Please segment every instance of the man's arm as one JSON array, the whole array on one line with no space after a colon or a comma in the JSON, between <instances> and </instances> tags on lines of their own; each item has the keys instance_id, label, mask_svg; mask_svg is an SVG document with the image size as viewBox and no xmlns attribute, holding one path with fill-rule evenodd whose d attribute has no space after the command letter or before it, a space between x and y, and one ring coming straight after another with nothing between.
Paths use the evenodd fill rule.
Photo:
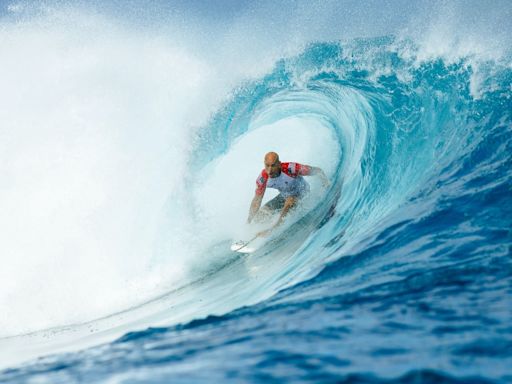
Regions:
<instances>
[{"instance_id":1,"label":"man's arm","mask_svg":"<svg viewBox=\"0 0 512 384\"><path fill-rule=\"evenodd\" d=\"M283 220L290 210L292 208L296 205L297 201L297 197L296 197L291 196L287 197L279 218L276 224L275 224L273 228L277 227L282 224Z\"/></svg>"},{"instance_id":2,"label":"man's arm","mask_svg":"<svg viewBox=\"0 0 512 384\"><path fill-rule=\"evenodd\" d=\"M324 172L321 168L317 167L310 166L309 176L310 175L314 175L319 176L324 187L329 187L330 183L329 179L327 177Z\"/></svg>"},{"instance_id":3,"label":"man's arm","mask_svg":"<svg viewBox=\"0 0 512 384\"><path fill-rule=\"evenodd\" d=\"M296 197L291 196L286 198L285 203L281 211L280 217L279 218L275 225L268 229L260 232L256 235L259 236L264 237L268 235L283 222L286 215L287 215L291 208L293 208L296 204L298 200L297 197Z\"/></svg>"},{"instance_id":4,"label":"man's arm","mask_svg":"<svg viewBox=\"0 0 512 384\"><path fill-rule=\"evenodd\" d=\"M330 182L324 172L321 168L303 164L297 163L288 163L293 165L291 167L291 173L296 172L296 175L305 176L313 176L311 175L319 176L324 187L330 187Z\"/></svg>"},{"instance_id":5,"label":"man's arm","mask_svg":"<svg viewBox=\"0 0 512 384\"><path fill-rule=\"evenodd\" d=\"M251 223L252 220L256 214L259 210L260 209L263 197L263 194L255 194L253 199L251 203L248 218L247 223Z\"/></svg>"}]
</instances>

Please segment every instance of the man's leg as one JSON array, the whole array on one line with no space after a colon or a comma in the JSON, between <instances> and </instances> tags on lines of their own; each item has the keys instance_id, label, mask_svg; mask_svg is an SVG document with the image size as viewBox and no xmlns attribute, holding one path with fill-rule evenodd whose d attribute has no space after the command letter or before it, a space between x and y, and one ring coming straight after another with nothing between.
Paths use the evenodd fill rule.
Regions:
<instances>
[{"instance_id":1,"label":"man's leg","mask_svg":"<svg viewBox=\"0 0 512 384\"><path fill-rule=\"evenodd\" d=\"M272 215L281 210L284 206L286 199L280 194L274 198L269 201L262 207L260 209L254 218L254 222L260 223L265 221L271 217Z\"/></svg>"}]
</instances>

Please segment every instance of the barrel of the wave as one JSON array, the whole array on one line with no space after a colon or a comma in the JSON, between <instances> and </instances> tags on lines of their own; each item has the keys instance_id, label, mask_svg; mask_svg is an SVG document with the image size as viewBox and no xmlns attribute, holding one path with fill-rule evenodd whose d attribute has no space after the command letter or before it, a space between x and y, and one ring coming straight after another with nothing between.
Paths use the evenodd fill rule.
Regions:
<instances>
[{"instance_id":1,"label":"barrel of the wave","mask_svg":"<svg viewBox=\"0 0 512 384\"><path fill-rule=\"evenodd\" d=\"M276 152L268 152L264 157L264 168L256 179L256 190L250 206L247 224L252 225L247 231L253 235L248 235L249 240L234 240L231 246L232 251L244 253L252 253L267 243L277 242L290 225L304 217L307 212L298 208L304 207L304 201L309 197L311 188L304 177L317 176L321 181L325 189L330 185L329 180L321 168L296 162L281 162ZM280 193L262 206L262 202L267 188L274 188Z\"/></svg>"}]
</instances>

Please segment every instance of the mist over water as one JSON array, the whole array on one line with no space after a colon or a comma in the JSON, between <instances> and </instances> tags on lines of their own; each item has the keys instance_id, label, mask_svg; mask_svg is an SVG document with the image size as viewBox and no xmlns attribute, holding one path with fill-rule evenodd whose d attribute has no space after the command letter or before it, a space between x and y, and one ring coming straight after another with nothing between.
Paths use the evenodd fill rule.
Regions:
<instances>
[{"instance_id":1,"label":"mist over water","mask_svg":"<svg viewBox=\"0 0 512 384\"><path fill-rule=\"evenodd\" d=\"M187 129L169 129L169 125L183 126L198 118L199 112L193 111L194 99L201 104L202 63L171 43L143 37L123 29L114 29L103 21L89 20L79 27L40 20L36 24L26 23L7 26L2 32L2 147L3 167L2 210L3 256L6 260L1 271L9 289L2 291L2 301L12 314L1 320L14 323L1 325L6 334L90 319L127 306L146 297L140 293L159 283L161 276L139 273L151 268L155 230L162 207L174 185L178 184L185 165L173 159L187 156ZM188 105L180 100L183 95L187 95Z\"/></svg>"},{"instance_id":2,"label":"mist over water","mask_svg":"<svg viewBox=\"0 0 512 384\"><path fill-rule=\"evenodd\" d=\"M1 338L76 327L106 331L119 327L121 334L157 324L172 325L253 305L273 297L278 292L308 280L342 257L373 249L397 223L417 222L440 209L440 202L495 187L497 202L510 184L510 169L505 169L510 153L511 5L507 2L384 2L327 1L311 2L156 2L13 2L0 3L0 313ZM313 197L308 203L312 213L302 222L301 239L280 246L248 264L247 271L222 250L235 236L240 236L265 151L276 150L283 160L322 166L333 183L326 192L312 179ZM484 218L477 224L450 224L438 229L434 224L427 240L411 229L410 237L418 236L417 244L397 244L394 255L409 247L409 263L424 263L436 248L429 242L444 231L453 234L468 227L487 228ZM490 185L469 159L495 175L495 184ZM499 254L510 241L509 233L494 243ZM479 149L500 141L503 146L480 155ZM495 227L510 232L510 220L502 219ZM381 280L390 281L402 272L391 272ZM481 189L469 187L473 180L481 182ZM228 296L222 282L234 290ZM468 213L477 208L466 202Z\"/></svg>"}]
</instances>

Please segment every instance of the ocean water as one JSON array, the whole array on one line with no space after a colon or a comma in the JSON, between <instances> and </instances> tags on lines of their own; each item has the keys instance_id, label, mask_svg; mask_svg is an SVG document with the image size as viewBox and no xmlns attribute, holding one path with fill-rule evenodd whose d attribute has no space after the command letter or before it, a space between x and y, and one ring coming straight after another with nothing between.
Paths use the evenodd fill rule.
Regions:
<instances>
[{"instance_id":1,"label":"ocean water","mask_svg":"<svg viewBox=\"0 0 512 384\"><path fill-rule=\"evenodd\" d=\"M512 383L512 74L510 2L240 2L40 2L0 1L0 176L0 383L326 382L332 383ZM332 183L326 190L311 176L312 194L268 243L249 256L229 251L231 240L248 236L244 225L265 151L276 150L283 160L322 166Z\"/></svg>"}]
</instances>

